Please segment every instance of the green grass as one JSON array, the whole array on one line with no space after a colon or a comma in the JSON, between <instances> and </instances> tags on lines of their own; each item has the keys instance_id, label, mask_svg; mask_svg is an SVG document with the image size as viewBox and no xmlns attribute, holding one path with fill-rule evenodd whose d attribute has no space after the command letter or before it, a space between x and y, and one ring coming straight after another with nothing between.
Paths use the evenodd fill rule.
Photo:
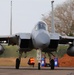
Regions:
<instances>
[{"instance_id":1,"label":"green grass","mask_svg":"<svg viewBox=\"0 0 74 75\"><path fill-rule=\"evenodd\" d=\"M58 45L57 53L58 57L62 57L63 55L67 53L68 45L60 45L59 47Z\"/></svg>"},{"instance_id":2,"label":"green grass","mask_svg":"<svg viewBox=\"0 0 74 75\"><path fill-rule=\"evenodd\" d=\"M11 46L4 46L5 50L3 54L1 55L0 56L1 57L5 57L3 58L10 57L18 57L19 52L18 51L18 47L17 46L13 46L9 45ZM69 46L63 45L65 46L59 46L57 50L57 52L53 52L55 56L56 55L58 55L56 56L61 57L65 54L68 47ZM27 52L27 57L36 57L36 50L31 50L33 51ZM24 56L24 52L22 56L23 58ZM47 53L46 56L48 57Z\"/></svg>"},{"instance_id":3,"label":"green grass","mask_svg":"<svg viewBox=\"0 0 74 75\"><path fill-rule=\"evenodd\" d=\"M0 57L17 57L18 55L18 51L17 53L18 47L17 46L13 46L9 45L11 46L4 46L5 51L4 52L1 56L0 54Z\"/></svg>"},{"instance_id":4,"label":"green grass","mask_svg":"<svg viewBox=\"0 0 74 75\"><path fill-rule=\"evenodd\" d=\"M0 57L18 57L19 53L18 51L18 47L17 46L13 46L9 45L11 46L4 46L5 51L4 52L1 56L0 54ZM28 57L33 56L31 57L36 57L36 50L33 50L26 53L26 54ZM23 58L24 56L24 52L22 56Z\"/></svg>"}]
</instances>

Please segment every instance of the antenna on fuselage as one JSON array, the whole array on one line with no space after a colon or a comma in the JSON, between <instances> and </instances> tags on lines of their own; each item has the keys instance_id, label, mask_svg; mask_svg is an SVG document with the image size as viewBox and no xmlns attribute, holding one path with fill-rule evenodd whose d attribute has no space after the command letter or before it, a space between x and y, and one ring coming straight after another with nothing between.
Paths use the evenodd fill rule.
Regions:
<instances>
[{"instance_id":1,"label":"antenna on fuselage","mask_svg":"<svg viewBox=\"0 0 74 75\"><path fill-rule=\"evenodd\" d=\"M54 21L54 17L53 6L54 1L51 1L52 11L52 16L51 27L51 33L55 33L55 28Z\"/></svg>"},{"instance_id":2,"label":"antenna on fuselage","mask_svg":"<svg viewBox=\"0 0 74 75\"><path fill-rule=\"evenodd\" d=\"M10 6L11 6L10 11L10 35L12 35L12 0Z\"/></svg>"}]
</instances>

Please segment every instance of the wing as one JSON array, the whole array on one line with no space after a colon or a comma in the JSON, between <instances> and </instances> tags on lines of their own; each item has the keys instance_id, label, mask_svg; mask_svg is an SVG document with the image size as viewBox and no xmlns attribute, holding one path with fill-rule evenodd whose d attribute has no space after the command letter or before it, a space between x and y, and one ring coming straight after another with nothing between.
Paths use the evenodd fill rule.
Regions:
<instances>
[{"instance_id":1,"label":"wing","mask_svg":"<svg viewBox=\"0 0 74 75\"><path fill-rule=\"evenodd\" d=\"M18 44L19 40L18 42L19 38L19 36L15 35L8 35L10 36L6 35L4 36L0 36L0 43L4 43L4 42L9 44L7 45L18 45L19 43Z\"/></svg>"},{"instance_id":2,"label":"wing","mask_svg":"<svg viewBox=\"0 0 74 75\"><path fill-rule=\"evenodd\" d=\"M7 45L19 45L21 49L22 48L34 48L31 37L31 33L18 33L14 35L4 36L0 36L0 43L4 43L5 42L9 44Z\"/></svg>"},{"instance_id":3,"label":"wing","mask_svg":"<svg viewBox=\"0 0 74 75\"><path fill-rule=\"evenodd\" d=\"M73 42L74 41L74 37L70 36L60 36L59 44L68 44L69 42Z\"/></svg>"}]
</instances>

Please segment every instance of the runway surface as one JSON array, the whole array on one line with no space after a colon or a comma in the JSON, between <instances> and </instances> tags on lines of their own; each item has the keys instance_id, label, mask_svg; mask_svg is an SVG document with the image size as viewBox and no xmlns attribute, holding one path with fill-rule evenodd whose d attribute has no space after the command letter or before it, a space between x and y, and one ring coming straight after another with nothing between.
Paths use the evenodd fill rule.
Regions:
<instances>
[{"instance_id":1,"label":"runway surface","mask_svg":"<svg viewBox=\"0 0 74 75\"><path fill-rule=\"evenodd\" d=\"M0 66L0 75L74 75L74 67L58 67L54 69L56 70L50 70L50 68L48 67L42 67L41 70L38 70L37 67L32 68L34 67L19 67L21 68L17 70L16 68L15 70L15 67L10 66L12 67L6 66Z\"/></svg>"}]
</instances>

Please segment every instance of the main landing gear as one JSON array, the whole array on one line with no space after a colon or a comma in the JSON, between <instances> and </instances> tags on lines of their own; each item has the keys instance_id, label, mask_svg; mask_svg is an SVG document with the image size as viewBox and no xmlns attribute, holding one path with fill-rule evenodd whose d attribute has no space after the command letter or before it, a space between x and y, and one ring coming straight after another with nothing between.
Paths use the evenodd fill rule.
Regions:
<instances>
[{"instance_id":1,"label":"main landing gear","mask_svg":"<svg viewBox=\"0 0 74 75\"><path fill-rule=\"evenodd\" d=\"M40 63L38 63L38 70L40 70Z\"/></svg>"},{"instance_id":2,"label":"main landing gear","mask_svg":"<svg viewBox=\"0 0 74 75\"><path fill-rule=\"evenodd\" d=\"M51 54L54 58L55 57L52 53L48 53L49 59L51 70L54 70L54 60L55 59L51 58Z\"/></svg>"},{"instance_id":3,"label":"main landing gear","mask_svg":"<svg viewBox=\"0 0 74 75\"><path fill-rule=\"evenodd\" d=\"M20 63L20 61L17 57L16 62L16 67L15 65L16 69L19 69Z\"/></svg>"},{"instance_id":4,"label":"main landing gear","mask_svg":"<svg viewBox=\"0 0 74 75\"><path fill-rule=\"evenodd\" d=\"M54 70L54 59L52 59L51 58L50 63L51 70Z\"/></svg>"},{"instance_id":5,"label":"main landing gear","mask_svg":"<svg viewBox=\"0 0 74 75\"><path fill-rule=\"evenodd\" d=\"M16 63L15 68L18 69L19 69L21 58L23 51L19 51L19 58L16 59Z\"/></svg>"}]
</instances>

